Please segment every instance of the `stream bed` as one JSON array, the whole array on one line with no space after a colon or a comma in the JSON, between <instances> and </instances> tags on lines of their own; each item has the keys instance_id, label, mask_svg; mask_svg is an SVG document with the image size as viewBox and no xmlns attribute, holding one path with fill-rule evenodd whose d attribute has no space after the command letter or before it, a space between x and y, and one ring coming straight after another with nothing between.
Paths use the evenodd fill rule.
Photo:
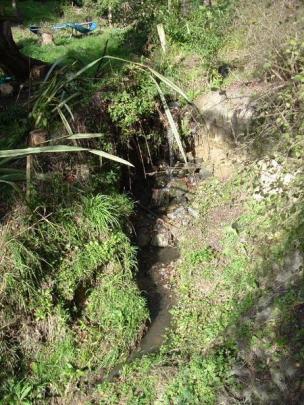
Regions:
<instances>
[{"instance_id":1,"label":"stream bed","mask_svg":"<svg viewBox=\"0 0 304 405\"><path fill-rule=\"evenodd\" d=\"M178 242L183 232L183 228L191 224L198 216L198 212L192 205L195 188L204 180L212 174L203 168L200 162L195 162L186 166L178 162L174 168L161 166L161 170L156 172L152 181L144 181L140 183L140 187L137 191L138 198L135 197L137 208L133 224L136 236L135 242L139 248L138 255L138 271L136 277L137 284L140 292L146 301L150 317L141 339L134 350L130 353L126 361L119 364L105 377L108 381L112 381L119 376L121 370L124 365L146 354L157 353L165 341L171 322L171 310L177 300L174 294L174 281L176 274L177 262L180 256Z\"/></svg>"},{"instance_id":2,"label":"stream bed","mask_svg":"<svg viewBox=\"0 0 304 405\"><path fill-rule=\"evenodd\" d=\"M139 255L139 272L137 278L137 284L142 294L146 299L150 314L150 324L147 332L141 341L137 350L132 353L132 357L149 353L155 352L160 348L164 341L166 331L170 326L171 317L170 310L174 303L174 296L171 284L171 281L175 271L174 267L174 263L179 257L179 251L177 247L171 247L161 248L151 247L142 250Z\"/></svg>"},{"instance_id":3,"label":"stream bed","mask_svg":"<svg viewBox=\"0 0 304 405\"><path fill-rule=\"evenodd\" d=\"M180 254L178 246L178 242L183 232L183 228L191 224L198 216L198 212L192 205L195 188L204 180L212 174L203 168L201 162L194 162L187 165L178 162L175 167L163 166L156 172L150 185L146 183L147 189L141 189L141 197L138 202L138 209L134 223L139 251L138 259L139 263L139 270L137 274L137 285L142 295L146 300L150 315L150 320L145 333L136 350L130 355L129 360L147 353L156 352L164 342L166 333L170 326L171 316L170 311L175 302L174 291L174 280L176 268L176 263Z\"/></svg>"}]
</instances>

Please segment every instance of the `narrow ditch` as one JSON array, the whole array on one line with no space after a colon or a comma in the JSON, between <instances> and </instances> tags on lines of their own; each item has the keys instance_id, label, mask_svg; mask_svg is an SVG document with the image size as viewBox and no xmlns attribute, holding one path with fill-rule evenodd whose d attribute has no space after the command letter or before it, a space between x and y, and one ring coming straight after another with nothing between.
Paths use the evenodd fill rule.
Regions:
<instances>
[{"instance_id":1,"label":"narrow ditch","mask_svg":"<svg viewBox=\"0 0 304 405\"><path fill-rule=\"evenodd\" d=\"M201 162L193 162L187 166L177 161L173 167L163 165L156 170L153 179L146 180L140 179L133 194L137 204L137 211L133 223L136 235L135 242L139 248L138 259L138 271L136 280L139 290L146 301L150 316L150 320L142 337L135 350L131 352L127 360L113 368L104 379L111 381L118 377L123 366L141 356L152 353L157 353L164 342L171 323L171 310L175 302L173 283L176 263L180 255L178 242L183 226L191 223L198 214L191 206L194 187L211 174L206 175L206 170L202 168Z\"/></svg>"},{"instance_id":2,"label":"narrow ditch","mask_svg":"<svg viewBox=\"0 0 304 405\"><path fill-rule=\"evenodd\" d=\"M174 263L179 257L179 248L170 246L165 248L151 247L142 249L139 254L139 271L137 277L137 282L139 289L146 300L150 315L150 324L146 334L143 337L137 350L132 353L131 358L144 354L156 352L164 342L166 330L170 327L171 316L170 311L174 302L174 296L169 284L169 276L174 267Z\"/></svg>"}]
</instances>

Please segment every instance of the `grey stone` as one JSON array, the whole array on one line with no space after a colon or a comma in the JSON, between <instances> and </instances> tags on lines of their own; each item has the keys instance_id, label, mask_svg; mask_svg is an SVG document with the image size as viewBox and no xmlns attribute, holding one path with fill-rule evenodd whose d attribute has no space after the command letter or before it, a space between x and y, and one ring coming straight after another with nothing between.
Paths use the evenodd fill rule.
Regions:
<instances>
[{"instance_id":1,"label":"grey stone","mask_svg":"<svg viewBox=\"0 0 304 405\"><path fill-rule=\"evenodd\" d=\"M8 83L4 83L0 85L0 95L5 96L9 96L13 93L14 89L12 85Z\"/></svg>"},{"instance_id":2,"label":"grey stone","mask_svg":"<svg viewBox=\"0 0 304 405\"><path fill-rule=\"evenodd\" d=\"M155 233L153 237L152 238L151 245L155 247L159 247L164 248L170 246L172 242L172 237L171 233L165 232L158 232L160 233Z\"/></svg>"},{"instance_id":3,"label":"grey stone","mask_svg":"<svg viewBox=\"0 0 304 405\"><path fill-rule=\"evenodd\" d=\"M200 179L203 180L204 180L212 176L212 173L208 170L206 168L202 167L199 172L198 174Z\"/></svg>"},{"instance_id":4,"label":"grey stone","mask_svg":"<svg viewBox=\"0 0 304 405\"><path fill-rule=\"evenodd\" d=\"M199 211L194 209L195 208L188 207L188 211L191 216L195 218L199 218Z\"/></svg>"},{"instance_id":5,"label":"grey stone","mask_svg":"<svg viewBox=\"0 0 304 405\"><path fill-rule=\"evenodd\" d=\"M169 205L170 201L170 192L169 188L165 187L163 188L154 188L152 191L152 195L151 202L153 207L166 207Z\"/></svg>"},{"instance_id":6,"label":"grey stone","mask_svg":"<svg viewBox=\"0 0 304 405\"><path fill-rule=\"evenodd\" d=\"M175 211L172 212L167 214L168 218L172 220L184 220L187 215L188 214L186 208L182 207L178 207Z\"/></svg>"}]
</instances>

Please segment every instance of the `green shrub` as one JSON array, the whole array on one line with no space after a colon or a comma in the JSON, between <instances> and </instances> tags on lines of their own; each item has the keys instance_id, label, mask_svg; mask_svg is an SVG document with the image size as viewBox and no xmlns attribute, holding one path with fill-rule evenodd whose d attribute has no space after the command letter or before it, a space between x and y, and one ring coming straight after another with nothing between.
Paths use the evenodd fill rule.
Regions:
<instances>
[{"instance_id":1,"label":"green shrub","mask_svg":"<svg viewBox=\"0 0 304 405\"><path fill-rule=\"evenodd\" d=\"M36 215L15 217L15 229L21 230L13 235L8 228L2 237L5 257L1 269L0 321L4 331L0 333L0 353L2 364L7 365L6 372L0 373L2 382L1 397L16 398L12 393L13 388L27 399L44 398L46 391L52 395L63 394L67 384L76 384L82 373L81 368L89 366L93 368L102 364L106 367L113 367L117 359L125 357L136 341L147 316L145 303L136 286L133 276L136 265L136 252L124 230L126 221L132 210L132 203L124 195L86 195L75 202L58 204L50 216L42 218ZM20 318L25 321L14 324Z\"/></svg>"},{"instance_id":2,"label":"green shrub","mask_svg":"<svg viewBox=\"0 0 304 405\"><path fill-rule=\"evenodd\" d=\"M164 14L165 30L172 41L204 57L206 64L214 58L218 51L224 43L226 29L230 20L234 2L233 0L221 0L216 2L212 7L200 6L197 4L188 15L182 17L179 7L175 8L170 12Z\"/></svg>"}]
</instances>

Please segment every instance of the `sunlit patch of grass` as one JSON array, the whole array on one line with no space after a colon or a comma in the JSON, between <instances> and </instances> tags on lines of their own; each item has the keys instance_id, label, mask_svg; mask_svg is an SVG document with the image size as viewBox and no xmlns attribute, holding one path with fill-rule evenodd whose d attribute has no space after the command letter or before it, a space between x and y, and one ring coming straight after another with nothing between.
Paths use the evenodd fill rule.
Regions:
<instances>
[{"instance_id":1,"label":"sunlit patch of grass","mask_svg":"<svg viewBox=\"0 0 304 405\"><path fill-rule=\"evenodd\" d=\"M119 56L128 56L128 50L123 49L123 45L125 30L113 30L107 29L100 33L94 33L90 35L75 38L70 36L69 33L54 33L54 41L55 45L46 45L42 46L39 42L39 37L33 34L27 29L22 29L18 27L14 29L14 35L16 42L22 46L22 52L26 55L51 63L52 63L59 59L74 60L78 60L85 64L89 63L103 55L105 48L107 49L107 54Z\"/></svg>"},{"instance_id":2,"label":"sunlit patch of grass","mask_svg":"<svg viewBox=\"0 0 304 405\"><path fill-rule=\"evenodd\" d=\"M6 333L0 333L1 347L1 356L4 364L14 364L14 367L6 367L6 375L0 374L3 381L1 395L8 395L13 385L23 393L27 386L32 387L24 397L35 398L45 395L46 389L52 395L63 394L67 383L74 384L82 374L81 368L101 366L113 367L117 360L125 357L136 342L148 315L145 303L136 286L133 274L136 267L136 252L123 230L125 221L132 210L132 204L125 196L112 194L108 196L101 195L80 197L76 203L57 205L51 215L46 218L34 215L15 217L14 228L20 230L13 235L8 228L5 234L1 235L6 260L2 261L1 274L1 304L4 310L5 319L1 317L1 323L4 327ZM8 336L19 334L9 348L7 344ZM27 321L15 326L15 320L21 316ZM20 375L13 375L16 368L20 369Z\"/></svg>"},{"instance_id":3,"label":"sunlit patch of grass","mask_svg":"<svg viewBox=\"0 0 304 405\"><path fill-rule=\"evenodd\" d=\"M290 227L278 230L283 221L287 195L271 196L259 203L253 199L249 190L245 190L249 178L244 174L239 176L244 181L219 184L215 179L201 189L198 199L203 218L208 219L208 212L220 212L221 207L227 211L227 201L233 202L237 195L242 194L243 213L229 222L213 225L221 228L217 234L220 239L214 256L208 254L210 247L207 232L214 232L211 222L209 231L205 229L199 230L185 237L182 248L177 284L179 295L178 302L173 311L174 328L168 343L169 350L179 350L181 354L176 356L181 362L178 368L178 373L165 389L167 398L174 402L184 401L213 404L219 396L223 394L220 381L235 389L238 385L238 380L230 379L229 372L232 366L239 367L241 362L249 363L258 377L268 379L270 390L276 390L276 382L272 381L272 373L286 357L293 361L302 361L296 349L303 333L299 320L303 303L303 287L298 283L301 273L291 276L288 267L288 258L294 251L294 243L302 234L303 228L296 218L302 210L302 199L294 203L294 215L289 217ZM286 272L291 277L293 288L283 289ZM198 239L201 250L192 251L193 239ZM253 361L257 351L265 354ZM287 376L282 375L282 387ZM225 354L219 355L222 349ZM253 392L251 397L256 398Z\"/></svg>"},{"instance_id":4,"label":"sunlit patch of grass","mask_svg":"<svg viewBox=\"0 0 304 405\"><path fill-rule=\"evenodd\" d=\"M116 269L112 266L108 272L99 277L96 281L96 286L88 298L84 314L84 319L79 325L78 329L81 335L78 346L79 356L79 364L83 366L88 366L108 367L118 363L128 354L128 350L136 343L136 339L140 331L138 327L142 320L148 317L145 305L144 299L139 297L137 288L130 285L129 277L123 273L123 270L118 266Z\"/></svg>"},{"instance_id":5,"label":"sunlit patch of grass","mask_svg":"<svg viewBox=\"0 0 304 405\"><path fill-rule=\"evenodd\" d=\"M98 386L97 385L95 394L100 404L115 405L119 403L136 404L149 404L156 403L157 398L156 387L159 382L159 390L163 388L162 384L166 379L166 370L163 366L163 358L157 354L153 356L145 356L139 359L135 359L131 362L126 363L121 370L121 383L115 383L106 381ZM162 374L163 381L158 382L158 378ZM160 374L157 373L161 370Z\"/></svg>"},{"instance_id":6,"label":"sunlit patch of grass","mask_svg":"<svg viewBox=\"0 0 304 405\"><path fill-rule=\"evenodd\" d=\"M204 357L197 356L192 358L190 362L181 366L178 374L169 385L166 389L164 399L165 402L171 403L214 404L217 400L217 391L224 385L229 383L232 379L228 374L229 366L232 350L228 348L224 349L224 348L215 353L215 354Z\"/></svg>"}]
</instances>

